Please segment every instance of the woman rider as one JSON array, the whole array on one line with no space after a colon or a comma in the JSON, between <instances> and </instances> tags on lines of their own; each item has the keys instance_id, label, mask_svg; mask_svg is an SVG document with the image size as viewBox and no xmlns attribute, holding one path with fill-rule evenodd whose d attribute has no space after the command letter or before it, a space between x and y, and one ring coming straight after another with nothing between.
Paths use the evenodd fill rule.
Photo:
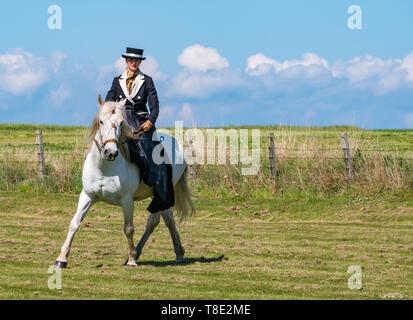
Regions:
<instances>
[{"instance_id":1,"label":"woman rider","mask_svg":"<svg viewBox=\"0 0 413 320\"><path fill-rule=\"evenodd\" d=\"M128 141L131 157L131 161L137 163L144 172L141 176L144 182L148 185L154 187L154 198L148 208L151 213L167 209L174 205L174 197L172 181L172 174L171 165L163 163L159 165L155 164L152 159L152 151L155 146L161 142L151 140L156 129L154 125L157 119L159 112L159 102L154 84L151 77L142 73L139 69L141 62L146 59L143 55L143 49L126 48L126 53L122 54L127 64L126 71L119 76L114 78L111 87L106 96L106 101L118 101L126 99L125 105L127 120L133 131L139 133L139 139ZM150 114L145 106L148 101Z\"/></svg>"}]
</instances>

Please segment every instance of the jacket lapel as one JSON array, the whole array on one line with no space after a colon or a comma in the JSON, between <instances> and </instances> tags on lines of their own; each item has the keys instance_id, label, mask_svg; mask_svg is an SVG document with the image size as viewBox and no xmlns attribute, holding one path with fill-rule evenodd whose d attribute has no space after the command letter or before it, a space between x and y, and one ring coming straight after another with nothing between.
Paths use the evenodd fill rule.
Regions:
<instances>
[{"instance_id":1,"label":"jacket lapel","mask_svg":"<svg viewBox=\"0 0 413 320\"><path fill-rule=\"evenodd\" d=\"M119 81L119 83L121 87L125 97L131 102L134 103L131 100L130 96L127 89L126 84L127 73L126 71L120 76Z\"/></svg>"},{"instance_id":2,"label":"jacket lapel","mask_svg":"<svg viewBox=\"0 0 413 320\"><path fill-rule=\"evenodd\" d=\"M132 98L136 96L136 95L139 91L139 90L143 84L145 80L144 79L144 75L140 70L138 75L137 75L133 84L131 96Z\"/></svg>"},{"instance_id":3,"label":"jacket lapel","mask_svg":"<svg viewBox=\"0 0 413 320\"><path fill-rule=\"evenodd\" d=\"M130 96L126 86L127 71L126 71L120 76L119 81L120 85L125 96L132 104L134 104L133 97L135 97L145 80L144 79L144 75L140 70L139 73L136 77L132 86L132 91Z\"/></svg>"}]
</instances>

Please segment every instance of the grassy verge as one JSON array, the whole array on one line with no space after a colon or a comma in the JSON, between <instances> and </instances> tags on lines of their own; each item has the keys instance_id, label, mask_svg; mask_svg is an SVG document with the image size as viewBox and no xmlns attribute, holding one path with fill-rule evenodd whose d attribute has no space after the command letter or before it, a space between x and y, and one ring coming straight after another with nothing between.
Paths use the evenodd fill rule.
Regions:
<instances>
[{"instance_id":1,"label":"grassy verge","mask_svg":"<svg viewBox=\"0 0 413 320\"><path fill-rule=\"evenodd\" d=\"M328 196L291 193L283 193L274 198L242 200L226 199L196 199L199 214L178 227L186 252L187 263L178 266L174 262L174 253L167 228L161 223L149 240L136 268L122 267L127 251L127 243L122 231L123 220L120 208L98 203L91 209L74 241L68 269L62 271L62 290L48 290L48 267L53 264L58 255L77 203L77 195L22 192L0 192L0 299L286 299L360 299L413 298L413 221L413 198L411 193L387 194L372 198L359 198L349 192ZM145 209L149 202L136 203L135 216L135 240L142 234L148 214ZM346 285L351 274L346 272L351 264L362 267L363 290L350 290Z\"/></svg>"}]
</instances>

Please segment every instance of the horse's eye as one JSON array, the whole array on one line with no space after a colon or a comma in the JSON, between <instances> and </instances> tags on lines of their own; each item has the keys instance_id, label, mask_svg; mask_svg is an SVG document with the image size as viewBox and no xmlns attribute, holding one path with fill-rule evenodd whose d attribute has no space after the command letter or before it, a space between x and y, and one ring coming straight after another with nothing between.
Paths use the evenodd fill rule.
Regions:
<instances>
[{"instance_id":1,"label":"horse's eye","mask_svg":"<svg viewBox=\"0 0 413 320\"><path fill-rule=\"evenodd\" d=\"M99 121L101 125L103 125L103 121L101 120Z\"/></svg>"}]
</instances>

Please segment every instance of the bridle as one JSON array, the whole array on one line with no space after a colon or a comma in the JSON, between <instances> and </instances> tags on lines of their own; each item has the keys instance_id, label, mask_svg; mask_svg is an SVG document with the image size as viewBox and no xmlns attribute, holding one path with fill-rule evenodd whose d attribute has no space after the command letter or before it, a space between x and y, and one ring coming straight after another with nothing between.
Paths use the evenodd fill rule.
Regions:
<instances>
[{"instance_id":1,"label":"bridle","mask_svg":"<svg viewBox=\"0 0 413 320\"><path fill-rule=\"evenodd\" d=\"M107 143L112 142L118 144L118 140L116 139L108 139L100 143L94 137L94 140L98 147L99 151L101 151ZM116 136L116 127L115 123L111 122L111 127L114 128L115 132L115 138ZM110 130L109 130L106 136L106 138L109 134ZM99 131L99 132L101 136L100 129ZM102 136L100 137L102 138ZM100 139L102 140L104 139Z\"/></svg>"},{"instance_id":2,"label":"bridle","mask_svg":"<svg viewBox=\"0 0 413 320\"><path fill-rule=\"evenodd\" d=\"M103 141L100 130L99 129L99 133L101 138L102 143L99 143L94 137L94 142L95 142L101 154L104 147L107 143L113 142L117 144L117 146L119 145L119 141L116 139L108 139L104 141ZM140 136L145 131L141 128L137 129L139 130L133 132L134 139L141 139ZM111 127L114 128L115 132L115 138L116 136L116 127L115 123L111 122ZM106 137L109 135L110 131L111 130L109 130L106 136ZM128 142L126 141L121 144Z\"/></svg>"}]
</instances>

